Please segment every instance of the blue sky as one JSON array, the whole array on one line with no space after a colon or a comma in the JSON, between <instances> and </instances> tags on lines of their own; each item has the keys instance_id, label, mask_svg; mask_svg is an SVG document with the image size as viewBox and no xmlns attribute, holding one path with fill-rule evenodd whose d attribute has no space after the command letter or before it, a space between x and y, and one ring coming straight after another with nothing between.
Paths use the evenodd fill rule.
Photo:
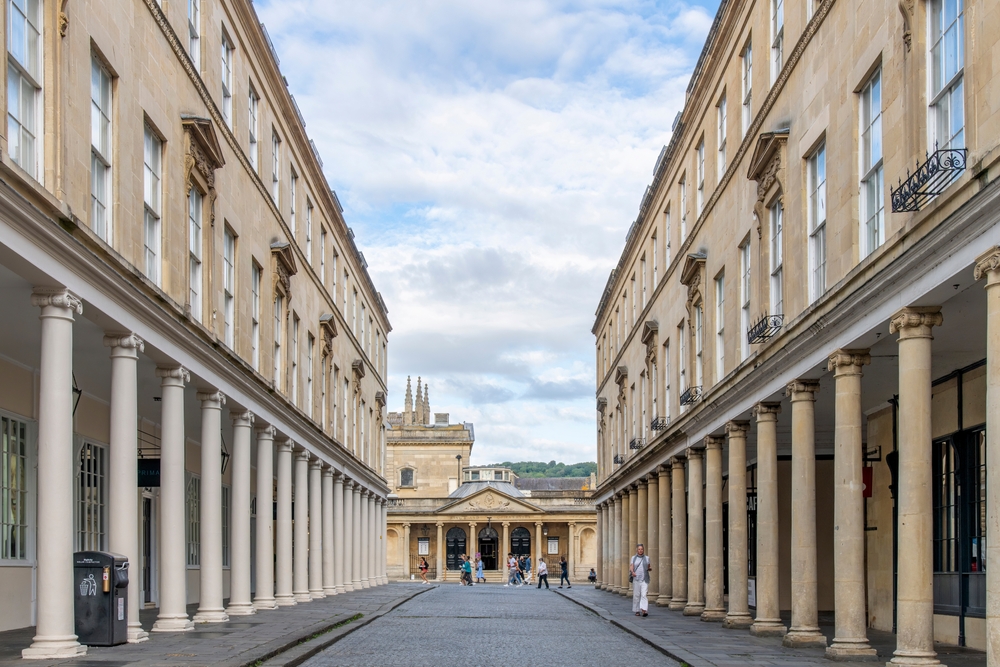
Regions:
<instances>
[{"instance_id":1,"label":"blue sky","mask_svg":"<svg viewBox=\"0 0 1000 667\"><path fill-rule=\"evenodd\" d=\"M325 164L325 170L390 311L389 410L401 410L407 375L429 382L432 411L451 412L452 421L472 421L476 429L475 464L507 460L596 460L594 340L590 332L601 291L619 255L662 146L669 141L670 129L718 2L565 1L507 0L500 2L342 2L338 0L256 0L256 8L275 45L283 70Z\"/></svg>"}]
</instances>

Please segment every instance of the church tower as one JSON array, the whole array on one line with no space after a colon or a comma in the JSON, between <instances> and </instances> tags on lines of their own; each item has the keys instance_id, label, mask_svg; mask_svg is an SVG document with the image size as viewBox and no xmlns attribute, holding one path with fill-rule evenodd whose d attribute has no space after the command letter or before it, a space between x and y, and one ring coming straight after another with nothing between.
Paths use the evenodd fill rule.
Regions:
<instances>
[{"instance_id":1,"label":"church tower","mask_svg":"<svg viewBox=\"0 0 1000 667\"><path fill-rule=\"evenodd\" d=\"M403 417L403 425L413 425L413 400L411 384L411 380L408 375L407 381Z\"/></svg>"}]
</instances>

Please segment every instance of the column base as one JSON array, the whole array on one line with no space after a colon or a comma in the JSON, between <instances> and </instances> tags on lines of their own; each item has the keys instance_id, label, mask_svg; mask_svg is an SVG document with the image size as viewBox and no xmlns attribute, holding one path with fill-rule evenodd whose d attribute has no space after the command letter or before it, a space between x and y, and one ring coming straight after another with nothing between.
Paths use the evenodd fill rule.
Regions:
<instances>
[{"instance_id":1,"label":"column base","mask_svg":"<svg viewBox=\"0 0 1000 667\"><path fill-rule=\"evenodd\" d=\"M794 628L785 634L782 643L783 647L793 648L814 647L823 648L827 648L827 638L816 628L808 628L802 629Z\"/></svg>"},{"instance_id":2,"label":"column base","mask_svg":"<svg viewBox=\"0 0 1000 667\"><path fill-rule=\"evenodd\" d=\"M209 609L204 610L199 610L194 616L192 620L196 623L216 623L227 622L229 618L225 610L221 609Z\"/></svg>"},{"instance_id":3,"label":"column base","mask_svg":"<svg viewBox=\"0 0 1000 667\"><path fill-rule=\"evenodd\" d=\"M849 639L848 640L835 638L830 646L826 649L825 658L835 661L875 661L879 659L876 650L870 646L866 638L860 638L855 640Z\"/></svg>"},{"instance_id":4,"label":"column base","mask_svg":"<svg viewBox=\"0 0 1000 667\"><path fill-rule=\"evenodd\" d=\"M152 627L152 632L185 632L193 630L195 624L185 615L172 615L168 616L159 616Z\"/></svg>"},{"instance_id":5,"label":"column base","mask_svg":"<svg viewBox=\"0 0 1000 667\"><path fill-rule=\"evenodd\" d=\"M230 616L247 616L256 614L256 609L253 604L247 603L240 603L236 604L232 604L226 609L226 613Z\"/></svg>"},{"instance_id":6,"label":"column base","mask_svg":"<svg viewBox=\"0 0 1000 667\"><path fill-rule=\"evenodd\" d=\"M280 594L275 597L275 602L278 607L293 606L297 605L298 602L294 596L290 594Z\"/></svg>"},{"instance_id":7,"label":"column base","mask_svg":"<svg viewBox=\"0 0 1000 667\"><path fill-rule=\"evenodd\" d=\"M670 601L668 609L673 610L683 610L687 606L687 602L686 598L674 598Z\"/></svg>"},{"instance_id":8,"label":"column base","mask_svg":"<svg viewBox=\"0 0 1000 667\"><path fill-rule=\"evenodd\" d=\"M702 603L689 603L684 606L683 612L683 616L701 616L705 609L705 605Z\"/></svg>"},{"instance_id":9,"label":"column base","mask_svg":"<svg viewBox=\"0 0 1000 667\"><path fill-rule=\"evenodd\" d=\"M335 594L339 595L350 591L351 589L346 587L343 585L337 585L336 587Z\"/></svg>"},{"instance_id":10,"label":"column base","mask_svg":"<svg viewBox=\"0 0 1000 667\"><path fill-rule=\"evenodd\" d=\"M88 647L79 643L75 635L57 637L35 637L31 646L22 650L22 659L48 659L77 657L87 654Z\"/></svg>"},{"instance_id":11,"label":"column base","mask_svg":"<svg viewBox=\"0 0 1000 667\"><path fill-rule=\"evenodd\" d=\"M929 665L941 665L940 661L936 657L936 652L932 651L902 651L898 650L893 653L893 658L887 663L887 667L921 667Z\"/></svg>"},{"instance_id":12,"label":"column base","mask_svg":"<svg viewBox=\"0 0 1000 667\"><path fill-rule=\"evenodd\" d=\"M353 590L355 591L359 591L363 589L364 587L363 583L359 580L356 580L352 582ZM441 581L441 578L436 580Z\"/></svg>"},{"instance_id":13,"label":"column base","mask_svg":"<svg viewBox=\"0 0 1000 667\"><path fill-rule=\"evenodd\" d=\"M361 588L366 589L370 588L371 587L371 583L367 580L363 580L361 583Z\"/></svg>"},{"instance_id":14,"label":"column base","mask_svg":"<svg viewBox=\"0 0 1000 667\"><path fill-rule=\"evenodd\" d=\"M787 633L787 628L778 620L757 620L749 628L751 636L762 637L782 637Z\"/></svg>"},{"instance_id":15,"label":"column base","mask_svg":"<svg viewBox=\"0 0 1000 667\"><path fill-rule=\"evenodd\" d=\"M327 587L324 587L323 591L326 597L331 597L337 595L337 590L335 586L331 586Z\"/></svg>"},{"instance_id":16,"label":"column base","mask_svg":"<svg viewBox=\"0 0 1000 667\"><path fill-rule=\"evenodd\" d=\"M727 629L749 629L753 624L753 620L749 613L738 613L736 614L728 614L723 621L723 627Z\"/></svg>"},{"instance_id":17,"label":"column base","mask_svg":"<svg viewBox=\"0 0 1000 667\"><path fill-rule=\"evenodd\" d=\"M272 610L277 608L277 604L275 599L273 598L262 599L258 598L253 603L253 607L257 610Z\"/></svg>"},{"instance_id":18,"label":"column base","mask_svg":"<svg viewBox=\"0 0 1000 667\"><path fill-rule=\"evenodd\" d=\"M323 599L327 596L323 589L318 589L316 590L310 590L310 597L312 600Z\"/></svg>"},{"instance_id":19,"label":"column base","mask_svg":"<svg viewBox=\"0 0 1000 667\"><path fill-rule=\"evenodd\" d=\"M308 591L299 591L294 593L294 601L303 603L309 602L313 599Z\"/></svg>"},{"instance_id":20,"label":"column base","mask_svg":"<svg viewBox=\"0 0 1000 667\"><path fill-rule=\"evenodd\" d=\"M662 607L669 606L672 600L672 597L668 595L660 595L655 601L656 606Z\"/></svg>"},{"instance_id":21,"label":"column base","mask_svg":"<svg viewBox=\"0 0 1000 667\"><path fill-rule=\"evenodd\" d=\"M727 613L725 609L705 609L701 615L701 620L705 622L722 622L726 617Z\"/></svg>"},{"instance_id":22,"label":"column base","mask_svg":"<svg viewBox=\"0 0 1000 667\"><path fill-rule=\"evenodd\" d=\"M149 634L142 628L140 623L135 622L129 624L127 631L127 642L132 644L141 643L149 640Z\"/></svg>"}]
</instances>

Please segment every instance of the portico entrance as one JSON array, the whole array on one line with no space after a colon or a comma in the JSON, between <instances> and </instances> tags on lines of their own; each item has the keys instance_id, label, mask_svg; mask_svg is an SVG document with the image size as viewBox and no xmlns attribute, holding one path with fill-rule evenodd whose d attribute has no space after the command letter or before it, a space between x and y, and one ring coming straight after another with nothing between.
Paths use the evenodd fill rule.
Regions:
<instances>
[{"instance_id":1,"label":"portico entrance","mask_svg":"<svg viewBox=\"0 0 1000 667\"><path fill-rule=\"evenodd\" d=\"M478 549L483 565L484 570L497 570L497 555L499 539L497 531L488 525L480 531L478 535Z\"/></svg>"}]
</instances>

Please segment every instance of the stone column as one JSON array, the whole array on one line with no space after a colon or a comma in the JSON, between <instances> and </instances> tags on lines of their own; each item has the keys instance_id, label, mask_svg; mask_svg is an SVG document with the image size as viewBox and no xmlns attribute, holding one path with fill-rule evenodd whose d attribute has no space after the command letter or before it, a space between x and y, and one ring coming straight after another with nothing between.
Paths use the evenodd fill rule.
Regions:
<instances>
[{"instance_id":1,"label":"stone column","mask_svg":"<svg viewBox=\"0 0 1000 667\"><path fill-rule=\"evenodd\" d=\"M780 402L757 403L754 408L757 424L757 517L756 618L750 629L751 634L758 636L784 636L786 629L780 618L778 568L779 550L777 484L777 453L776 430L777 416L781 409Z\"/></svg>"},{"instance_id":2,"label":"stone column","mask_svg":"<svg viewBox=\"0 0 1000 667\"><path fill-rule=\"evenodd\" d=\"M411 575L410 562L411 555L410 552L410 523L402 523L403 533L403 544L402 548L403 564L403 580L409 580Z\"/></svg>"},{"instance_id":3,"label":"stone column","mask_svg":"<svg viewBox=\"0 0 1000 667\"><path fill-rule=\"evenodd\" d=\"M599 504L596 509L597 511L596 537L597 547L597 567L596 565L597 580L595 583L595 589L601 589L604 578L603 572L604 562L604 541L605 533L603 504Z\"/></svg>"},{"instance_id":4,"label":"stone column","mask_svg":"<svg viewBox=\"0 0 1000 667\"><path fill-rule=\"evenodd\" d=\"M656 606L668 606L671 602L673 590L673 527L671 512L672 498L671 471L669 466L660 466L657 471L658 481L658 509L660 520L657 567L657 578L659 582L658 596L655 600Z\"/></svg>"},{"instance_id":5,"label":"stone column","mask_svg":"<svg viewBox=\"0 0 1000 667\"><path fill-rule=\"evenodd\" d=\"M324 555L323 540L323 463L318 458L313 458L309 465L309 502L308 541L309 545L308 588L311 599L320 599L326 597L323 582L323 561Z\"/></svg>"},{"instance_id":6,"label":"stone column","mask_svg":"<svg viewBox=\"0 0 1000 667\"><path fill-rule=\"evenodd\" d=\"M342 526L343 534L342 539L338 542L341 546L338 552L344 555L339 561L342 565L338 568L342 574L343 587L345 592L351 592L355 590L353 578L354 568L354 491L356 483L345 476L343 487L343 503L342 507L343 517ZM338 583L338 593L340 585Z\"/></svg>"},{"instance_id":7,"label":"stone column","mask_svg":"<svg viewBox=\"0 0 1000 667\"><path fill-rule=\"evenodd\" d=\"M376 502L378 510L380 541L378 568L378 581L380 585L388 584L387 569L387 513L386 498L379 497Z\"/></svg>"},{"instance_id":8,"label":"stone column","mask_svg":"<svg viewBox=\"0 0 1000 667\"><path fill-rule=\"evenodd\" d=\"M277 608L274 592L274 505L273 442L276 431L272 425L257 426L256 432L257 438L256 551L256 593L253 606L258 610L268 610Z\"/></svg>"},{"instance_id":9,"label":"stone column","mask_svg":"<svg viewBox=\"0 0 1000 667\"><path fill-rule=\"evenodd\" d=\"M943 320L939 307L903 308L890 319L890 334L898 333L899 366L899 437L897 527L898 543L905 546L905 557L899 558L897 566L897 645L891 665L918 665L937 664L934 647L933 598L932 430L931 403L932 327L941 325Z\"/></svg>"},{"instance_id":10,"label":"stone column","mask_svg":"<svg viewBox=\"0 0 1000 667\"><path fill-rule=\"evenodd\" d=\"M309 464L310 454L307 450L301 449L294 453L293 552L293 594L296 602L308 602L312 599L309 590Z\"/></svg>"},{"instance_id":11,"label":"stone column","mask_svg":"<svg viewBox=\"0 0 1000 667\"><path fill-rule=\"evenodd\" d=\"M361 504L363 500L362 488L356 481L353 490L352 518L351 522L352 528L352 540L351 573L353 588L356 591L364 588L362 580L361 570L362 556L362 516Z\"/></svg>"},{"instance_id":12,"label":"stone column","mask_svg":"<svg viewBox=\"0 0 1000 667\"><path fill-rule=\"evenodd\" d=\"M688 556L687 531L687 516L685 478L685 460L683 456L677 456L672 459L671 467L672 479L672 540L673 544L672 597L668 608L675 610L682 610L686 607L688 599L688 581L687 560Z\"/></svg>"},{"instance_id":13,"label":"stone column","mask_svg":"<svg viewBox=\"0 0 1000 667\"><path fill-rule=\"evenodd\" d=\"M161 378L161 451L160 504L159 512L160 528L159 561L160 607L157 619L152 628L154 632L190 631L194 626L187 616L186 562L186 504L184 402L184 388L190 377L188 371L182 367L156 368L156 375Z\"/></svg>"},{"instance_id":14,"label":"stone column","mask_svg":"<svg viewBox=\"0 0 1000 667\"><path fill-rule=\"evenodd\" d=\"M324 594L331 597L337 593L336 587L334 546L335 542L334 517L334 470L330 465L325 464L322 471L322 581Z\"/></svg>"},{"instance_id":15,"label":"stone column","mask_svg":"<svg viewBox=\"0 0 1000 667\"><path fill-rule=\"evenodd\" d=\"M362 588L371 588L370 576L370 558L372 549L371 540L370 506L371 502L370 492L366 489L361 495L360 515L361 527L361 555L360 570L361 584Z\"/></svg>"},{"instance_id":16,"label":"stone column","mask_svg":"<svg viewBox=\"0 0 1000 667\"><path fill-rule=\"evenodd\" d=\"M688 595L688 601L683 611L684 615L700 616L705 608L704 586L705 582L704 522L703 455L703 451L691 448L688 452Z\"/></svg>"},{"instance_id":17,"label":"stone column","mask_svg":"<svg viewBox=\"0 0 1000 667\"><path fill-rule=\"evenodd\" d=\"M467 544L467 551L470 558L474 558L474 555L478 549L477 532L477 522L469 522L469 526L470 530L469 537ZM472 570L476 570L474 566Z\"/></svg>"},{"instance_id":18,"label":"stone column","mask_svg":"<svg viewBox=\"0 0 1000 667\"><path fill-rule=\"evenodd\" d=\"M705 459L706 482L705 487L705 609L701 615L702 621L722 621L726 616L724 593L723 523L722 514L722 445L725 439L720 436L710 436L705 439L706 446Z\"/></svg>"},{"instance_id":19,"label":"stone column","mask_svg":"<svg viewBox=\"0 0 1000 667\"><path fill-rule=\"evenodd\" d=\"M728 612L722 626L731 629L742 629L749 628L753 622L749 613L748 598L748 547L746 453L746 438L749 425L749 421L735 420L727 423L726 428L728 436L729 463L728 467L729 515L728 557L729 561L729 605Z\"/></svg>"},{"instance_id":20,"label":"stone column","mask_svg":"<svg viewBox=\"0 0 1000 667\"><path fill-rule=\"evenodd\" d=\"M621 575L622 555L621 551L622 529L622 500L620 494L615 494L612 501L611 513L612 515L612 531L610 538L611 561L609 590L614 593L619 593L621 589Z\"/></svg>"},{"instance_id":21,"label":"stone column","mask_svg":"<svg viewBox=\"0 0 1000 667\"><path fill-rule=\"evenodd\" d=\"M987 433L1000 433L1000 331L1000 278L1000 247L995 246L978 258L974 271L974 277L977 281L986 277L987 325L986 406ZM987 664L997 664L1000 660L1000 570L992 566L986 572L986 624ZM1000 526L1000 484L988 484L986 491L986 504L987 526ZM986 455L987 479L998 479L1000 474L1000 448L987 446ZM986 542L986 563L1000 563L1000 541L993 539ZM839 642L835 639L832 649Z\"/></svg>"},{"instance_id":22,"label":"stone column","mask_svg":"<svg viewBox=\"0 0 1000 667\"><path fill-rule=\"evenodd\" d=\"M293 591L293 534L292 511L292 463L294 443L291 439L285 439L277 446L277 508L276 547L277 551L276 568L276 605L281 606L291 606L297 604Z\"/></svg>"},{"instance_id":23,"label":"stone column","mask_svg":"<svg viewBox=\"0 0 1000 667\"><path fill-rule=\"evenodd\" d=\"M250 615L256 613L251 596L251 470L251 434L254 417L253 413L246 411L230 413L233 423L232 494L230 513L231 551L230 572L231 576L230 591L230 603L226 610L229 616Z\"/></svg>"},{"instance_id":24,"label":"stone column","mask_svg":"<svg viewBox=\"0 0 1000 667\"><path fill-rule=\"evenodd\" d=\"M381 544L379 527L380 523L377 519L378 506L377 505L374 491L369 493L368 507L369 515L369 534L368 543L369 547L368 570L368 581L372 587L379 585L377 564L379 560L380 544Z\"/></svg>"},{"instance_id":25,"label":"stone column","mask_svg":"<svg viewBox=\"0 0 1000 667\"><path fill-rule=\"evenodd\" d=\"M649 535L648 526L648 488L646 479L642 478L638 483L637 494L637 529L636 544L632 546L632 553L636 553L636 545L640 543L644 545L644 549L647 556L649 555L648 548Z\"/></svg>"},{"instance_id":26,"label":"stone column","mask_svg":"<svg viewBox=\"0 0 1000 667\"><path fill-rule=\"evenodd\" d=\"M535 536L535 554L533 558L535 564L536 562L537 564L538 558L542 557L543 552L542 545L543 537L542 533L543 529L543 522L535 522L536 533Z\"/></svg>"},{"instance_id":27,"label":"stone column","mask_svg":"<svg viewBox=\"0 0 1000 667\"><path fill-rule=\"evenodd\" d=\"M790 629L783 639L783 645L789 647L813 646L826 648L826 637L819 631L818 622L817 584L815 461L815 394L819 388L818 381L800 379L788 384L785 394L791 399L792 408L791 584L792 614Z\"/></svg>"},{"instance_id":28,"label":"stone column","mask_svg":"<svg viewBox=\"0 0 1000 667\"><path fill-rule=\"evenodd\" d=\"M624 560L629 560L636 552L636 547L639 541L638 491L638 483L633 483L629 489L629 507L628 530L629 538ZM628 583L628 595L632 595L634 588L633 583ZM628 573L626 572L626 582L628 582Z\"/></svg>"},{"instance_id":29,"label":"stone column","mask_svg":"<svg viewBox=\"0 0 1000 667\"><path fill-rule=\"evenodd\" d=\"M834 441L835 451L834 564L835 638L826 652L828 659L841 660L875 659L877 653L869 644L866 634L867 622L865 604L865 547L862 466L863 447L861 390L862 368L871 361L867 350L838 350L829 358L828 369L834 372L835 386L835 424Z\"/></svg>"},{"instance_id":30,"label":"stone column","mask_svg":"<svg viewBox=\"0 0 1000 667\"><path fill-rule=\"evenodd\" d=\"M618 591L621 596L629 596L631 586L628 581L629 573L628 562L631 556L631 548L632 538L629 531L630 523L631 498L628 489L623 489L621 497L622 508L621 527L621 538L619 544L619 574L620 586Z\"/></svg>"},{"instance_id":31,"label":"stone column","mask_svg":"<svg viewBox=\"0 0 1000 667\"><path fill-rule=\"evenodd\" d=\"M31 295L32 306L41 308L41 347L39 381L37 468L37 569L36 573L37 611L37 627L31 646L22 651L22 657L28 659L64 658L87 654L87 648L76 641L74 616L74 510L75 468L73 434L73 402L72 387L74 314L82 314L82 302L66 290L39 290ZM183 457L181 463L181 507L183 511ZM130 504L136 504L134 487Z\"/></svg>"},{"instance_id":32,"label":"stone column","mask_svg":"<svg viewBox=\"0 0 1000 667\"><path fill-rule=\"evenodd\" d=\"M225 395L217 391L197 392L197 397L201 404L201 479L199 504L200 518L200 592L199 608L193 619L197 623L229 621L224 606L222 572L222 503L221 410L226 400Z\"/></svg>"},{"instance_id":33,"label":"stone column","mask_svg":"<svg viewBox=\"0 0 1000 667\"><path fill-rule=\"evenodd\" d=\"M109 493L109 514L108 551L125 555L137 576L141 568L138 526L138 507L136 502L137 478L137 355L144 350L144 341L135 334L127 332L104 335L104 345L111 348L110 458ZM135 584L132 595L128 595L128 643L139 643L148 639L148 634L143 629L139 620L140 599L139 586Z\"/></svg>"},{"instance_id":34,"label":"stone column","mask_svg":"<svg viewBox=\"0 0 1000 667\"><path fill-rule=\"evenodd\" d=\"M650 583L648 589L648 600L655 604L658 595L660 582L658 569L659 549L659 509L658 476L655 471L647 475L648 495L647 524L647 540L645 548L650 562Z\"/></svg>"},{"instance_id":35,"label":"stone column","mask_svg":"<svg viewBox=\"0 0 1000 667\"><path fill-rule=\"evenodd\" d=\"M436 581L444 581L444 546L443 523L436 523L437 531L436 554ZM504 525L505 543L507 540L507 528L509 524L505 523Z\"/></svg>"},{"instance_id":36,"label":"stone column","mask_svg":"<svg viewBox=\"0 0 1000 667\"><path fill-rule=\"evenodd\" d=\"M507 566L508 560L506 555L510 552L509 537L509 522L503 522L502 525L503 530L502 539L502 546L501 553L503 564L500 569L504 574L504 579L505 585L509 580L509 570Z\"/></svg>"}]
</instances>

